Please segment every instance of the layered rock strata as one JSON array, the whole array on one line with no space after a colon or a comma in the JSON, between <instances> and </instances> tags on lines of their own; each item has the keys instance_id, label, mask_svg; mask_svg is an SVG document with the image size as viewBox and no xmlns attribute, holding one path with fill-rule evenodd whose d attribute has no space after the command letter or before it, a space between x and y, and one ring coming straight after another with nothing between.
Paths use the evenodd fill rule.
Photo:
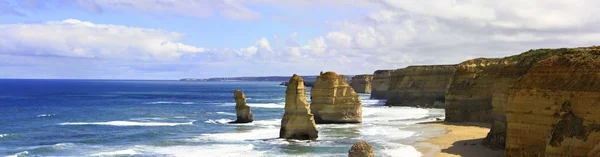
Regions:
<instances>
[{"instance_id":1,"label":"layered rock strata","mask_svg":"<svg viewBox=\"0 0 600 157\"><path fill-rule=\"evenodd\" d=\"M410 66L406 68L396 70L392 72L390 78L388 100L386 101L386 105L393 106L410 106L433 107L443 108L443 104L445 100L445 93L456 70L457 65L433 65L429 66Z\"/></svg>"},{"instance_id":2,"label":"layered rock strata","mask_svg":"<svg viewBox=\"0 0 600 157\"><path fill-rule=\"evenodd\" d=\"M304 86L304 82L302 78L295 74L290 78L286 91L285 104L285 112L281 121L280 138L290 139L309 140L314 140L318 138L318 132L316 128L315 120L308 103L306 97L306 87Z\"/></svg>"},{"instance_id":3,"label":"layered rock strata","mask_svg":"<svg viewBox=\"0 0 600 157\"><path fill-rule=\"evenodd\" d=\"M374 157L374 151L371 145L364 141L360 141L356 143L350 148L348 157Z\"/></svg>"},{"instance_id":4,"label":"layered rock strata","mask_svg":"<svg viewBox=\"0 0 600 157\"><path fill-rule=\"evenodd\" d=\"M588 47L590 48L562 49L562 54L552 56L537 63L524 75L509 88L506 110L506 114L508 125L506 135L506 156L540 156L555 157L570 156L575 157L598 156L600 138L600 47Z\"/></svg>"},{"instance_id":5,"label":"layered rock strata","mask_svg":"<svg viewBox=\"0 0 600 157\"><path fill-rule=\"evenodd\" d=\"M253 116L252 112L250 108L251 107L246 104L246 98L243 92L237 89L235 89L234 92L234 97L236 104L236 110L237 120L232 122L233 123L249 123L253 121Z\"/></svg>"},{"instance_id":6,"label":"layered rock strata","mask_svg":"<svg viewBox=\"0 0 600 157\"><path fill-rule=\"evenodd\" d=\"M493 93L492 98L492 126L490 132L483 141L483 144L496 148L505 148L506 144L507 119L506 118L509 88L518 80L529 71L531 67L532 67L540 61L552 56L564 54L571 50L563 48L561 49L543 49L531 50L518 55L511 56L503 58L498 62L497 68L491 68L495 71L494 78L495 83L492 89Z\"/></svg>"},{"instance_id":7,"label":"layered rock strata","mask_svg":"<svg viewBox=\"0 0 600 157\"><path fill-rule=\"evenodd\" d=\"M352 77L350 86L358 93L371 93L371 84L373 77L373 75L357 75L353 77Z\"/></svg>"},{"instance_id":8,"label":"layered rock strata","mask_svg":"<svg viewBox=\"0 0 600 157\"><path fill-rule=\"evenodd\" d=\"M344 76L339 75L334 72L326 72L317 77L317 80L311 90L311 103L310 107L311 111L314 115L316 124L341 123L362 123L362 106L359 95L355 92L353 88L348 85Z\"/></svg>"},{"instance_id":9,"label":"layered rock strata","mask_svg":"<svg viewBox=\"0 0 600 157\"><path fill-rule=\"evenodd\" d=\"M371 86L371 94L370 98L373 99L387 99L389 85L390 83L390 75L393 70L378 70L374 72L372 81Z\"/></svg>"},{"instance_id":10,"label":"layered rock strata","mask_svg":"<svg viewBox=\"0 0 600 157\"><path fill-rule=\"evenodd\" d=\"M445 99L446 109L445 107L446 121L455 122L492 122L492 101L494 85L498 81L495 76L498 71L504 66L501 58L479 58L466 61L459 64L446 93Z\"/></svg>"}]
</instances>

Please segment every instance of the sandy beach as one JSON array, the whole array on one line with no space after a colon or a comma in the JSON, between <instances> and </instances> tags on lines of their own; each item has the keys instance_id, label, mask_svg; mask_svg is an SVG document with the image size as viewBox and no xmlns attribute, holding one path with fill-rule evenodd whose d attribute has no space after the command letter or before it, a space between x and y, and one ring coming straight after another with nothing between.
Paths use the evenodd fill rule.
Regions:
<instances>
[{"instance_id":1,"label":"sandy beach","mask_svg":"<svg viewBox=\"0 0 600 157\"><path fill-rule=\"evenodd\" d=\"M446 134L442 136L432 138L424 141L415 146L422 152L424 157L498 157L503 156L503 150L493 150L482 145L481 143L489 131L489 124L477 123L446 123L439 121L441 122L423 123L426 125L437 127L441 127L447 130Z\"/></svg>"}]
</instances>

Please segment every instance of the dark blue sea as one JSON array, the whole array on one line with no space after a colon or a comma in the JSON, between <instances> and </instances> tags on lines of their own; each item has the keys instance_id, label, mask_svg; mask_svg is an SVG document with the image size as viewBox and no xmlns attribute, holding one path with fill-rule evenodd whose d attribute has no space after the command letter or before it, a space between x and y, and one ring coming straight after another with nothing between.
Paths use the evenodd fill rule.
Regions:
<instances>
[{"instance_id":1,"label":"dark blue sea","mask_svg":"<svg viewBox=\"0 0 600 157\"><path fill-rule=\"evenodd\" d=\"M369 100L369 94L361 95L363 106L363 124L337 124L318 125L319 137L317 141L301 141L277 139L284 105L285 87L279 86L279 82L206 82L158 81L86 80L26 80L0 79L0 156L243 156L346 156L350 146L359 140L364 140L373 145L377 156L422 156L413 146L415 142L444 133L442 129L429 127L415 123L430 121L444 116L444 111L437 109L423 109L404 107L383 107L384 100ZM253 112L255 122L246 124L227 124L236 119L233 92L236 88L242 90L248 98L247 101Z\"/></svg>"}]
</instances>

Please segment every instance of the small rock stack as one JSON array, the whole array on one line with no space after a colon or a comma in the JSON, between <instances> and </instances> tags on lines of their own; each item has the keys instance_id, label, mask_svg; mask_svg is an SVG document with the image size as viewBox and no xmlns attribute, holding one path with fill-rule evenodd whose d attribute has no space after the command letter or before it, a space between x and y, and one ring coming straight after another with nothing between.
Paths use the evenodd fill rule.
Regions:
<instances>
[{"instance_id":1,"label":"small rock stack","mask_svg":"<svg viewBox=\"0 0 600 157\"><path fill-rule=\"evenodd\" d=\"M253 116L252 112L250 108L251 107L246 104L246 98L243 92L237 89L235 90L234 91L234 97L236 104L236 110L237 120L231 123L249 123L253 121Z\"/></svg>"}]
</instances>

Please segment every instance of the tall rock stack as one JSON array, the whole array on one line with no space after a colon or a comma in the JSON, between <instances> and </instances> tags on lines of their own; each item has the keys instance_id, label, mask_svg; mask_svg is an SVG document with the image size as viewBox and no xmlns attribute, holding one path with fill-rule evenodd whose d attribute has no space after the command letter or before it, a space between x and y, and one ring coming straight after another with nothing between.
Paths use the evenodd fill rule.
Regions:
<instances>
[{"instance_id":1,"label":"tall rock stack","mask_svg":"<svg viewBox=\"0 0 600 157\"><path fill-rule=\"evenodd\" d=\"M249 123L253 121L253 117L252 112L250 108L246 103L246 98L243 92L237 89L235 89L234 92L234 97L236 104L236 110L237 120L231 123Z\"/></svg>"},{"instance_id":2,"label":"tall rock stack","mask_svg":"<svg viewBox=\"0 0 600 157\"><path fill-rule=\"evenodd\" d=\"M334 72L326 72L317 77L317 80L311 90L311 98L312 102L310 106L311 110L315 117L315 121L317 124L340 123L362 123L362 106L359 95L347 83L345 77L339 75Z\"/></svg>"},{"instance_id":3,"label":"tall rock stack","mask_svg":"<svg viewBox=\"0 0 600 157\"><path fill-rule=\"evenodd\" d=\"M387 99L389 84L390 86L390 75L393 70L378 70L374 72L373 77L371 88L371 99Z\"/></svg>"},{"instance_id":4,"label":"tall rock stack","mask_svg":"<svg viewBox=\"0 0 600 157\"><path fill-rule=\"evenodd\" d=\"M373 75L357 75L353 77L352 77L350 86L358 93L371 93L371 84L373 77Z\"/></svg>"},{"instance_id":5,"label":"tall rock stack","mask_svg":"<svg viewBox=\"0 0 600 157\"><path fill-rule=\"evenodd\" d=\"M385 105L394 106L414 106L429 107L444 108L445 93L456 70L457 65L428 65L426 66L411 66L401 69L395 70L391 73L388 91L388 97Z\"/></svg>"},{"instance_id":6,"label":"tall rock stack","mask_svg":"<svg viewBox=\"0 0 600 157\"><path fill-rule=\"evenodd\" d=\"M552 56L535 64L528 72L514 83L509 89L506 109L508 126L506 144L506 156L558 156L570 156L575 157L598 156L600 140L600 47L591 47L587 48L565 49L563 54Z\"/></svg>"},{"instance_id":7,"label":"tall rock stack","mask_svg":"<svg viewBox=\"0 0 600 157\"><path fill-rule=\"evenodd\" d=\"M306 98L306 87L304 86L304 82L302 78L295 74L289 80L289 84L286 90L285 105L285 112L282 119L280 133L280 138L290 139L311 140L317 139L318 133L314 119L313 115L310 110L309 105Z\"/></svg>"},{"instance_id":8,"label":"tall rock stack","mask_svg":"<svg viewBox=\"0 0 600 157\"><path fill-rule=\"evenodd\" d=\"M353 145L349 151L349 157L374 157L374 151L371 145L364 141L359 141Z\"/></svg>"}]
</instances>

